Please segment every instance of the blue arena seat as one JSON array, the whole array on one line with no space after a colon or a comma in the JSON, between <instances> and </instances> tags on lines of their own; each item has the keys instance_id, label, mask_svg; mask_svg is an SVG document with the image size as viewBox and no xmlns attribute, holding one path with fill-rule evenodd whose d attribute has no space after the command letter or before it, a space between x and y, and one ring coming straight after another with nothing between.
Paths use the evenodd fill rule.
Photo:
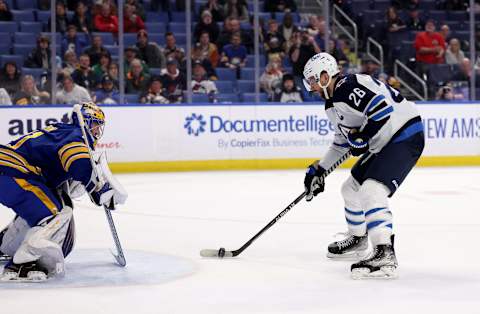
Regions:
<instances>
[{"instance_id":1,"label":"blue arena seat","mask_svg":"<svg viewBox=\"0 0 480 314\"><path fill-rule=\"evenodd\" d=\"M440 10L432 10L428 12L427 13L428 17L434 20L438 23L441 23L447 20L447 15L446 11Z\"/></svg>"},{"instance_id":2,"label":"blue arena seat","mask_svg":"<svg viewBox=\"0 0 480 314\"><path fill-rule=\"evenodd\" d=\"M38 10L37 12L36 10L36 17L37 21L42 22L45 26L45 28L48 24L49 19L51 14L50 15L50 10L46 11L42 11Z\"/></svg>"},{"instance_id":3,"label":"blue arena seat","mask_svg":"<svg viewBox=\"0 0 480 314\"><path fill-rule=\"evenodd\" d=\"M195 103L206 103L210 102L209 96L205 94L192 94L192 102Z\"/></svg>"},{"instance_id":4,"label":"blue arena seat","mask_svg":"<svg viewBox=\"0 0 480 314\"><path fill-rule=\"evenodd\" d=\"M23 21L34 22L35 20L34 11L32 10L11 10L11 13L12 11L14 21L19 21L17 22Z\"/></svg>"},{"instance_id":5,"label":"blue arena seat","mask_svg":"<svg viewBox=\"0 0 480 314\"><path fill-rule=\"evenodd\" d=\"M115 43L112 33L102 32L92 32L92 36L99 36L103 39L102 40L103 45L114 45ZM135 35L136 37L136 34Z\"/></svg>"},{"instance_id":6,"label":"blue arena seat","mask_svg":"<svg viewBox=\"0 0 480 314\"><path fill-rule=\"evenodd\" d=\"M220 81L215 81L215 84L220 93L232 93L234 92L233 87L233 83L232 81L228 81L218 80Z\"/></svg>"},{"instance_id":7,"label":"blue arena seat","mask_svg":"<svg viewBox=\"0 0 480 314\"><path fill-rule=\"evenodd\" d=\"M165 44L165 37L164 33L149 33L148 36L149 41L152 42L156 43L158 45L164 46Z\"/></svg>"},{"instance_id":8,"label":"blue arena seat","mask_svg":"<svg viewBox=\"0 0 480 314\"><path fill-rule=\"evenodd\" d=\"M13 49L13 53L17 55L22 55L24 58L28 56L29 52L30 54L36 46L35 44L14 44Z\"/></svg>"},{"instance_id":9,"label":"blue arena seat","mask_svg":"<svg viewBox=\"0 0 480 314\"><path fill-rule=\"evenodd\" d=\"M177 12L173 11L175 12L171 12L171 21L174 22L180 22L185 23L186 21L186 13L184 12Z\"/></svg>"},{"instance_id":10,"label":"blue arena seat","mask_svg":"<svg viewBox=\"0 0 480 314\"><path fill-rule=\"evenodd\" d=\"M236 71L226 68L217 67L216 70L218 79L224 81L236 81Z\"/></svg>"},{"instance_id":11,"label":"blue arena seat","mask_svg":"<svg viewBox=\"0 0 480 314\"><path fill-rule=\"evenodd\" d=\"M154 12L148 11L146 14L146 21L149 22L161 22L166 23L169 21L168 14L165 12Z\"/></svg>"},{"instance_id":12,"label":"blue arena seat","mask_svg":"<svg viewBox=\"0 0 480 314\"><path fill-rule=\"evenodd\" d=\"M254 103L256 98L255 95L255 93L244 93L242 99L243 97L243 102ZM260 102L266 102L268 101L268 97L267 94L263 93L260 93Z\"/></svg>"},{"instance_id":13,"label":"blue arena seat","mask_svg":"<svg viewBox=\"0 0 480 314\"><path fill-rule=\"evenodd\" d=\"M22 67L22 74L25 75L31 75L36 79L38 80L45 71L45 69L41 68L32 68Z\"/></svg>"},{"instance_id":14,"label":"blue arena seat","mask_svg":"<svg viewBox=\"0 0 480 314\"><path fill-rule=\"evenodd\" d=\"M436 0L421 0L423 1L419 1L419 9L427 11L435 10L436 8Z\"/></svg>"},{"instance_id":15,"label":"blue arena seat","mask_svg":"<svg viewBox=\"0 0 480 314\"><path fill-rule=\"evenodd\" d=\"M250 80L239 80L237 81L238 91L240 93L251 93L255 92L255 82Z\"/></svg>"},{"instance_id":16,"label":"blue arena seat","mask_svg":"<svg viewBox=\"0 0 480 314\"><path fill-rule=\"evenodd\" d=\"M124 36L124 45L125 47L135 45L137 40L137 34L135 33L125 33Z\"/></svg>"},{"instance_id":17,"label":"blue arena seat","mask_svg":"<svg viewBox=\"0 0 480 314\"><path fill-rule=\"evenodd\" d=\"M17 44L31 45L34 44L35 46L38 35L28 32L16 32L14 35L14 43Z\"/></svg>"},{"instance_id":18,"label":"blue arena seat","mask_svg":"<svg viewBox=\"0 0 480 314\"><path fill-rule=\"evenodd\" d=\"M351 3L352 11L355 12L363 12L363 11L372 9L371 2L370 0L359 0L355 1L352 1Z\"/></svg>"},{"instance_id":19,"label":"blue arena seat","mask_svg":"<svg viewBox=\"0 0 480 314\"><path fill-rule=\"evenodd\" d=\"M40 22L20 22L19 24L20 28L20 32L29 32L37 34L43 31L43 24Z\"/></svg>"},{"instance_id":20,"label":"blue arena seat","mask_svg":"<svg viewBox=\"0 0 480 314\"><path fill-rule=\"evenodd\" d=\"M254 80L255 76L255 70L254 68L250 68L244 67L246 68L241 68L241 73L240 75L241 79L246 80Z\"/></svg>"},{"instance_id":21,"label":"blue arena seat","mask_svg":"<svg viewBox=\"0 0 480 314\"><path fill-rule=\"evenodd\" d=\"M15 0L16 4L16 8L19 10L36 9L37 9L37 1L33 0Z\"/></svg>"},{"instance_id":22,"label":"blue arena seat","mask_svg":"<svg viewBox=\"0 0 480 314\"><path fill-rule=\"evenodd\" d=\"M150 37L150 33L164 33L166 30L166 24L161 22L146 22L145 25Z\"/></svg>"},{"instance_id":23,"label":"blue arena seat","mask_svg":"<svg viewBox=\"0 0 480 314\"><path fill-rule=\"evenodd\" d=\"M175 34L176 44L180 46L186 45L186 34L182 33L178 33L180 34Z\"/></svg>"},{"instance_id":24,"label":"blue arena seat","mask_svg":"<svg viewBox=\"0 0 480 314\"><path fill-rule=\"evenodd\" d=\"M453 76L453 71L451 66L447 64L431 64L433 65L429 65L428 78L429 83L434 85L437 84L445 83L449 81L450 81Z\"/></svg>"},{"instance_id":25,"label":"blue arena seat","mask_svg":"<svg viewBox=\"0 0 480 314\"><path fill-rule=\"evenodd\" d=\"M55 36L55 38L57 45L61 43L62 38L62 34L60 33L56 33ZM47 32L46 32L39 33L43 36L45 36L51 39L50 40L52 39L51 33Z\"/></svg>"},{"instance_id":26,"label":"blue arena seat","mask_svg":"<svg viewBox=\"0 0 480 314\"><path fill-rule=\"evenodd\" d=\"M255 65L255 55L247 55L246 66L249 67L254 67ZM264 68L266 65L266 58L262 55L260 55L259 58L259 63L261 68Z\"/></svg>"},{"instance_id":27,"label":"blue arena seat","mask_svg":"<svg viewBox=\"0 0 480 314\"><path fill-rule=\"evenodd\" d=\"M0 55L4 54L9 55L11 52L11 45L10 41L0 41ZM2 33L0 33L0 36L3 36L4 34ZM9 34L6 34L4 35L6 36Z\"/></svg>"},{"instance_id":28,"label":"blue arena seat","mask_svg":"<svg viewBox=\"0 0 480 314\"><path fill-rule=\"evenodd\" d=\"M17 67L21 67L23 65L24 61L23 56L21 55L0 55L0 67L3 67L6 62L15 62L17 65Z\"/></svg>"},{"instance_id":29,"label":"blue arena seat","mask_svg":"<svg viewBox=\"0 0 480 314\"><path fill-rule=\"evenodd\" d=\"M161 70L161 68L149 68L150 74L153 76L160 76Z\"/></svg>"},{"instance_id":30,"label":"blue arena seat","mask_svg":"<svg viewBox=\"0 0 480 314\"><path fill-rule=\"evenodd\" d=\"M239 102L239 98L237 94L233 93L221 93L215 96L218 103L232 103Z\"/></svg>"},{"instance_id":31,"label":"blue arena seat","mask_svg":"<svg viewBox=\"0 0 480 314\"><path fill-rule=\"evenodd\" d=\"M181 33L185 34L186 32L186 24L184 23L174 22L170 22L168 26L169 31L174 33L175 35L179 33Z\"/></svg>"},{"instance_id":32,"label":"blue arena seat","mask_svg":"<svg viewBox=\"0 0 480 314\"><path fill-rule=\"evenodd\" d=\"M13 33L18 31L18 26L17 22L13 21L0 21L0 32L5 33Z\"/></svg>"},{"instance_id":33,"label":"blue arena seat","mask_svg":"<svg viewBox=\"0 0 480 314\"><path fill-rule=\"evenodd\" d=\"M115 45L103 45L106 50L108 50L112 57L113 56L118 56L119 54L119 46Z\"/></svg>"},{"instance_id":34,"label":"blue arena seat","mask_svg":"<svg viewBox=\"0 0 480 314\"><path fill-rule=\"evenodd\" d=\"M125 94L124 96L124 100L126 104L138 104L139 102L139 95L137 94Z\"/></svg>"},{"instance_id":35,"label":"blue arena seat","mask_svg":"<svg viewBox=\"0 0 480 314\"><path fill-rule=\"evenodd\" d=\"M468 21L469 17L468 13L465 11L447 11L447 16L448 20L461 22L465 21Z\"/></svg>"}]
</instances>

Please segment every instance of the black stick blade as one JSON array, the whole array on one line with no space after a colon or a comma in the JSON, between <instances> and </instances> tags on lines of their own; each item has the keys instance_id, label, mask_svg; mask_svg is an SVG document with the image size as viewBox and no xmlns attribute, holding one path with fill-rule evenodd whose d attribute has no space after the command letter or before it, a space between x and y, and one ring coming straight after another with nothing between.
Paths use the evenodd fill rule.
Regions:
<instances>
[{"instance_id":1,"label":"black stick blade","mask_svg":"<svg viewBox=\"0 0 480 314\"><path fill-rule=\"evenodd\" d=\"M211 258L216 257L220 258L227 257L233 257L233 252L231 251L227 251L223 248L218 249L220 250L210 249L204 249L200 251L200 255L203 257Z\"/></svg>"}]
</instances>

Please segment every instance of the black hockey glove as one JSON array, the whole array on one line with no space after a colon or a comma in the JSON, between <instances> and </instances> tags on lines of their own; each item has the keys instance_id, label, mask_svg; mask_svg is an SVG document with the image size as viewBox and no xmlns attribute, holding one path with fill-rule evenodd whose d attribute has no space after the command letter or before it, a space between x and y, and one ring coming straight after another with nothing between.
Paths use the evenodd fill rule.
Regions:
<instances>
[{"instance_id":1,"label":"black hockey glove","mask_svg":"<svg viewBox=\"0 0 480 314\"><path fill-rule=\"evenodd\" d=\"M353 156L359 156L365 153L369 150L369 137L361 132L359 132L354 129L352 129L348 134L347 140L350 147L350 150Z\"/></svg>"},{"instance_id":2,"label":"black hockey glove","mask_svg":"<svg viewBox=\"0 0 480 314\"><path fill-rule=\"evenodd\" d=\"M111 187L109 183L108 182L104 184L104 186L98 191L94 191L90 193L90 197L93 202L98 206L103 206L104 204L108 208L113 210L114 209L114 200L115 190Z\"/></svg>"},{"instance_id":3,"label":"black hockey glove","mask_svg":"<svg viewBox=\"0 0 480 314\"><path fill-rule=\"evenodd\" d=\"M304 182L306 197L306 201L312 201L313 197L324 191L325 184L324 180L321 176L327 171L320 166L313 164L308 167L305 177Z\"/></svg>"}]
</instances>

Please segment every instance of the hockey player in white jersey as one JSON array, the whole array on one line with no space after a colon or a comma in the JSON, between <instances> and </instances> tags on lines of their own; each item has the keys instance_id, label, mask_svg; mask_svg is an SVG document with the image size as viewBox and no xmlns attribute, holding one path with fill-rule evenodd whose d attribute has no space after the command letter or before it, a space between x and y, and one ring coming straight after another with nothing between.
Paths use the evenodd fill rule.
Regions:
<instances>
[{"instance_id":1,"label":"hockey player in white jersey","mask_svg":"<svg viewBox=\"0 0 480 314\"><path fill-rule=\"evenodd\" d=\"M331 258L357 258L361 260L350 267L354 279L375 277L392 278L396 276L397 261L394 249L392 212L389 207L388 200L396 191L416 163L424 148L423 124L414 103L401 96L398 91L368 75L356 74L341 76L335 58L327 53L319 53L311 58L304 67L304 83L307 90L319 93L325 100L325 111L335 130L334 141L323 158L308 167L304 182L307 202L324 190L325 183L321 178L322 174L344 154L349 150L355 156L361 156L351 170L351 175L344 183L341 188L348 231L346 238L329 245L327 256ZM372 242L373 252L367 256L368 238Z\"/></svg>"}]
</instances>

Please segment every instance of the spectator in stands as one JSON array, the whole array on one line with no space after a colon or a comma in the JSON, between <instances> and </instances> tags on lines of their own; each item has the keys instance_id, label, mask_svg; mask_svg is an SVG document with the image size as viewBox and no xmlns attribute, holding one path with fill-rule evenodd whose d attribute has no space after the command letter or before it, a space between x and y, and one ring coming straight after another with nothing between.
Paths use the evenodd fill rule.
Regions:
<instances>
[{"instance_id":1,"label":"spectator in stands","mask_svg":"<svg viewBox=\"0 0 480 314\"><path fill-rule=\"evenodd\" d=\"M315 41L314 38L305 31L300 32L295 32L292 38L293 43L290 49L289 54L290 60L292 64L293 70L293 74L298 77L303 77L303 69L308 60L314 55L321 52L320 48Z\"/></svg>"},{"instance_id":2,"label":"spectator in stands","mask_svg":"<svg viewBox=\"0 0 480 314\"><path fill-rule=\"evenodd\" d=\"M213 21L216 22L220 22L224 21L224 14L223 16L224 9L222 5L220 4L218 0L207 0L207 3L201 6L200 8L200 12L202 15L204 11L207 10L212 14Z\"/></svg>"},{"instance_id":3,"label":"spectator in stands","mask_svg":"<svg viewBox=\"0 0 480 314\"><path fill-rule=\"evenodd\" d=\"M158 68L165 68L166 64L165 57L160 48L155 42L148 41L148 34L146 30L143 29L137 32L137 41L136 45L138 52L137 57L145 62L149 67Z\"/></svg>"},{"instance_id":4,"label":"spectator in stands","mask_svg":"<svg viewBox=\"0 0 480 314\"><path fill-rule=\"evenodd\" d=\"M376 78L378 78L380 74L379 67L379 65L370 58L368 57L362 59L362 62L360 74L364 74L372 76Z\"/></svg>"},{"instance_id":5,"label":"spectator in stands","mask_svg":"<svg viewBox=\"0 0 480 314\"><path fill-rule=\"evenodd\" d=\"M143 93L147 88L150 79L150 75L148 73L144 73L141 60L137 59L133 59L130 65L130 69L127 73L126 78L126 93L130 94L137 93Z\"/></svg>"},{"instance_id":6,"label":"spectator in stands","mask_svg":"<svg viewBox=\"0 0 480 314\"><path fill-rule=\"evenodd\" d=\"M247 50L245 46L241 44L241 36L238 32L232 35L231 44L227 45L224 47L220 62L223 67L227 67L233 69L238 69L242 67L245 67L247 54Z\"/></svg>"},{"instance_id":7,"label":"spectator in stands","mask_svg":"<svg viewBox=\"0 0 480 314\"><path fill-rule=\"evenodd\" d=\"M218 93L217 87L216 87L215 83L208 78L207 73L202 64L198 59L193 65L192 80L191 84L192 86L192 93L207 94L212 101L214 99L214 95Z\"/></svg>"},{"instance_id":8,"label":"spectator in stands","mask_svg":"<svg viewBox=\"0 0 480 314\"><path fill-rule=\"evenodd\" d=\"M397 32L405 29L406 28L405 24L399 16L397 11L394 7L390 7L387 9L386 16L386 22L387 30L390 34L391 33Z\"/></svg>"},{"instance_id":9,"label":"spectator in stands","mask_svg":"<svg viewBox=\"0 0 480 314\"><path fill-rule=\"evenodd\" d=\"M324 19L320 19L316 27L317 34L313 36L316 42L322 51L326 50L327 45L325 43L326 31L327 31L326 27L326 23Z\"/></svg>"},{"instance_id":10,"label":"spectator in stands","mask_svg":"<svg viewBox=\"0 0 480 314\"><path fill-rule=\"evenodd\" d=\"M273 41L276 42L276 46L280 48L283 52L285 41L285 39L279 30L279 27L277 21L271 18L268 22L268 28L266 33L264 37L264 48L268 55L272 49L271 44L271 40L273 39L277 39ZM278 51L271 51L274 53L278 53Z\"/></svg>"},{"instance_id":11,"label":"spectator in stands","mask_svg":"<svg viewBox=\"0 0 480 314\"><path fill-rule=\"evenodd\" d=\"M306 28L306 29L309 35L316 36L319 34L319 29L321 28L325 28L325 26L320 24L325 23L323 17L314 15L312 15L308 17L309 22Z\"/></svg>"},{"instance_id":12,"label":"spectator in stands","mask_svg":"<svg viewBox=\"0 0 480 314\"><path fill-rule=\"evenodd\" d=\"M413 10L408 11L409 16L406 22L406 25L409 30L416 31L420 31L425 29L425 23L423 19L421 18L418 10L415 9Z\"/></svg>"},{"instance_id":13,"label":"spectator in stands","mask_svg":"<svg viewBox=\"0 0 480 314\"><path fill-rule=\"evenodd\" d=\"M272 58L267 65L263 73L260 78L260 86L262 90L268 94L270 100L273 100L274 96L274 93L277 88L281 88L282 81L283 75L281 58L277 56Z\"/></svg>"},{"instance_id":14,"label":"spectator in stands","mask_svg":"<svg viewBox=\"0 0 480 314\"><path fill-rule=\"evenodd\" d=\"M97 77L90 67L90 59L88 54L82 54L79 58L79 67L73 72L71 76L75 83L87 89L88 90L92 90L96 89L97 81L98 81Z\"/></svg>"},{"instance_id":15,"label":"spectator in stands","mask_svg":"<svg viewBox=\"0 0 480 314\"><path fill-rule=\"evenodd\" d=\"M200 35L205 32L209 33L209 37L212 42L216 42L219 36L220 32L219 25L215 22L213 22L212 15L212 13L208 10L204 10L202 13L201 17L201 21L195 26L194 35L194 42L198 42L200 39Z\"/></svg>"},{"instance_id":16,"label":"spectator in stands","mask_svg":"<svg viewBox=\"0 0 480 314\"><path fill-rule=\"evenodd\" d=\"M178 68L178 64L177 60L173 58L169 58L167 61L167 68L161 71L161 77L163 84L165 88L165 96L169 101L170 103L174 103L181 102L182 96L182 90L185 90L186 86L186 81L185 77Z\"/></svg>"},{"instance_id":17,"label":"spectator in stands","mask_svg":"<svg viewBox=\"0 0 480 314\"><path fill-rule=\"evenodd\" d=\"M71 24L72 25L68 25L66 34L63 37L61 44L61 52L63 56L66 51L70 50L75 52L76 55L80 55L87 46L88 45L88 41L84 34L77 34L77 29L75 25Z\"/></svg>"},{"instance_id":18,"label":"spectator in stands","mask_svg":"<svg viewBox=\"0 0 480 314\"><path fill-rule=\"evenodd\" d=\"M59 32L63 34L67 31L67 27L70 23L67 16L66 11L65 4L62 2L56 2L56 32ZM51 25L51 18L49 18L48 23L48 29L50 29Z\"/></svg>"},{"instance_id":19,"label":"spectator in stands","mask_svg":"<svg viewBox=\"0 0 480 314\"><path fill-rule=\"evenodd\" d=\"M147 91L140 97L140 103L147 104L167 104L170 102L169 101L164 95L162 79L158 76L153 76L150 81L149 87Z\"/></svg>"},{"instance_id":20,"label":"spectator in stands","mask_svg":"<svg viewBox=\"0 0 480 314\"><path fill-rule=\"evenodd\" d=\"M294 26L293 17L291 13L286 13L284 16L282 24L279 29L280 34L284 37L285 41L285 51L288 52L291 46L290 45L291 42L290 39L293 35L294 32L298 31L298 28L295 24Z\"/></svg>"},{"instance_id":21,"label":"spectator in stands","mask_svg":"<svg viewBox=\"0 0 480 314\"><path fill-rule=\"evenodd\" d=\"M62 66L62 71L71 75L78 67L79 66L77 56L75 52L71 50L67 50L64 55Z\"/></svg>"},{"instance_id":22,"label":"spectator in stands","mask_svg":"<svg viewBox=\"0 0 480 314\"><path fill-rule=\"evenodd\" d=\"M112 80L116 89L119 89L119 68L117 63L111 62L109 65L108 71L108 75Z\"/></svg>"},{"instance_id":23,"label":"spectator in stands","mask_svg":"<svg viewBox=\"0 0 480 314\"><path fill-rule=\"evenodd\" d=\"M10 61L4 64L3 68L0 73L0 86L6 90L11 97L20 89L20 82L21 74L17 66L16 62Z\"/></svg>"},{"instance_id":24,"label":"spectator in stands","mask_svg":"<svg viewBox=\"0 0 480 314\"><path fill-rule=\"evenodd\" d=\"M131 5L125 3L124 8L124 32L127 33L137 33L140 29L145 29L145 25L143 21L140 16L135 13L135 7Z\"/></svg>"},{"instance_id":25,"label":"spectator in stands","mask_svg":"<svg viewBox=\"0 0 480 314\"><path fill-rule=\"evenodd\" d=\"M90 33L93 29L93 24L90 12L84 2L80 1L79 1L76 6L75 8L75 12L73 17L71 23L76 26L77 30L80 32L86 33Z\"/></svg>"},{"instance_id":26,"label":"spectator in stands","mask_svg":"<svg viewBox=\"0 0 480 314\"><path fill-rule=\"evenodd\" d=\"M162 12L169 12L171 11L170 4L170 0L151 0L151 9L153 12L157 12L160 6Z\"/></svg>"},{"instance_id":27,"label":"spectator in stands","mask_svg":"<svg viewBox=\"0 0 480 314\"><path fill-rule=\"evenodd\" d=\"M83 102L88 102L92 101L91 97L88 91L83 87L76 84L75 83L70 75L64 73L62 83L62 89L58 91L56 96L58 104L75 104Z\"/></svg>"},{"instance_id":28,"label":"spectator in stands","mask_svg":"<svg viewBox=\"0 0 480 314\"><path fill-rule=\"evenodd\" d=\"M425 27L425 31L417 34L414 45L415 45L416 52L417 70L420 75L423 75L427 73L428 64L437 64L444 63L445 45L445 41L443 36L439 33L435 31L435 24L433 20L428 20Z\"/></svg>"},{"instance_id":29,"label":"spectator in stands","mask_svg":"<svg viewBox=\"0 0 480 314\"><path fill-rule=\"evenodd\" d=\"M295 1L293 0L265 0L264 5L264 10L268 12L293 12L297 11L297 7Z\"/></svg>"},{"instance_id":30,"label":"spectator in stands","mask_svg":"<svg viewBox=\"0 0 480 314\"><path fill-rule=\"evenodd\" d=\"M452 85L447 83L443 86L440 87L437 91L435 97L436 100L445 100L450 101L455 99L455 95L453 91Z\"/></svg>"},{"instance_id":31,"label":"spectator in stands","mask_svg":"<svg viewBox=\"0 0 480 314\"><path fill-rule=\"evenodd\" d=\"M445 60L447 64L461 64L465 58L464 52L461 49L459 40L455 38L452 38L449 43L449 45L445 54Z\"/></svg>"},{"instance_id":32,"label":"spectator in stands","mask_svg":"<svg viewBox=\"0 0 480 314\"><path fill-rule=\"evenodd\" d=\"M249 18L247 4L245 0L226 0L226 4L224 6L224 16L227 17L238 19L238 20L243 22L247 22Z\"/></svg>"},{"instance_id":33,"label":"spectator in stands","mask_svg":"<svg viewBox=\"0 0 480 314\"><path fill-rule=\"evenodd\" d=\"M200 36L199 41L194 48L193 54L195 58L203 60L207 59L210 63L213 68L217 67L220 57L218 50L215 44L211 43L208 32L203 32Z\"/></svg>"},{"instance_id":34,"label":"spectator in stands","mask_svg":"<svg viewBox=\"0 0 480 314\"><path fill-rule=\"evenodd\" d=\"M44 104L49 102L50 96L48 92L39 92L37 88L35 83L35 79L30 75L24 75L21 80L21 89L14 95L13 100L13 104L17 105L40 104Z\"/></svg>"},{"instance_id":35,"label":"spectator in stands","mask_svg":"<svg viewBox=\"0 0 480 314\"><path fill-rule=\"evenodd\" d=\"M101 32L105 32L118 33L118 20L117 16L112 14L110 4L106 3L104 3L101 8L101 10L100 14L95 15L94 18L94 26L97 31Z\"/></svg>"},{"instance_id":36,"label":"spectator in stands","mask_svg":"<svg viewBox=\"0 0 480 314\"><path fill-rule=\"evenodd\" d=\"M0 88L0 105L12 105L12 102L10 96L6 90L5 88Z\"/></svg>"},{"instance_id":37,"label":"spectator in stands","mask_svg":"<svg viewBox=\"0 0 480 314\"><path fill-rule=\"evenodd\" d=\"M101 54L100 61L92 67L92 70L94 74L98 81L99 81L106 75L108 75L108 70L111 62L111 58L110 54L106 53L102 53L104 54Z\"/></svg>"},{"instance_id":38,"label":"spectator in stands","mask_svg":"<svg viewBox=\"0 0 480 314\"><path fill-rule=\"evenodd\" d=\"M136 0L126 0L126 3L129 5L133 6L135 10L134 9L135 14L136 14L144 21L146 20L146 16L145 11L143 5Z\"/></svg>"},{"instance_id":39,"label":"spectator in stands","mask_svg":"<svg viewBox=\"0 0 480 314\"><path fill-rule=\"evenodd\" d=\"M180 64L184 61L185 57L185 52L183 48L177 47L176 42L175 35L171 32L167 32L165 35L166 40L166 44L164 50L163 48L163 53L167 59L172 57L176 59L179 64Z\"/></svg>"},{"instance_id":40,"label":"spectator in stands","mask_svg":"<svg viewBox=\"0 0 480 314\"><path fill-rule=\"evenodd\" d=\"M0 0L0 21L11 21L13 20L13 16L10 10L6 1L2 0Z\"/></svg>"},{"instance_id":41,"label":"spectator in stands","mask_svg":"<svg viewBox=\"0 0 480 314\"><path fill-rule=\"evenodd\" d=\"M101 80L101 88L95 92L93 99L96 103L103 104L116 104L120 103L120 94L118 90L115 86L113 80L108 75L104 75Z\"/></svg>"},{"instance_id":42,"label":"spectator in stands","mask_svg":"<svg viewBox=\"0 0 480 314\"><path fill-rule=\"evenodd\" d=\"M348 59L341 49L339 47L336 40L332 39L329 40L328 53L329 53L333 56L334 56L338 63L347 64L348 64Z\"/></svg>"},{"instance_id":43,"label":"spectator in stands","mask_svg":"<svg viewBox=\"0 0 480 314\"><path fill-rule=\"evenodd\" d=\"M440 28L440 33L444 39L446 41L444 42L449 42L451 38L451 35L450 28L447 24L443 24Z\"/></svg>"},{"instance_id":44,"label":"spectator in stands","mask_svg":"<svg viewBox=\"0 0 480 314\"><path fill-rule=\"evenodd\" d=\"M133 60L138 59L141 61L143 72L145 74L149 74L150 70L149 71L149 66L142 60L138 58L139 52L136 46L131 46L124 49L124 70L125 76L131 69L131 64Z\"/></svg>"},{"instance_id":45,"label":"spectator in stands","mask_svg":"<svg viewBox=\"0 0 480 314\"><path fill-rule=\"evenodd\" d=\"M303 98L300 87L296 86L295 80L293 75L289 74L285 74L282 80L282 84L281 88L276 89L274 97L274 101L285 103L298 102L303 102Z\"/></svg>"},{"instance_id":46,"label":"spectator in stands","mask_svg":"<svg viewBox=\"0 0 480 314\"><path fill-rule=\"evenodd\" d=\"M27 57L25 61L25 66L31 68L40 68L49 69L51 66L51 62L50 41L48 37L43 35L40 35L37 40L37 45L34 49Z\"/></svg>"},{"instance_id":47,"label":"spectator in stands","mask_svg":"<svg viewBox=\"0 0 480 314\"><path fill-rule=\"evenodd\" d=\"M92 65L96 65L100 60L101 55L105 53L110 54L108 50L104 47L102 41L102 37L98 35L94 35L92 41L92 45L84 50L84 53L88 54L90 58L90 61Z\"/></svg>"},{"instance_id":48,"label":"spectator in stands","mask_svg":"<svg viewBox=\"0 0 480 314\"><path fill-rule=\"evenodd\" d=\"M358 66L359 64L359 60L357 56L350 46L350 41L346 38L340 38L338 41L338 47L342 52L345 56L348 64L348 67L353 68Z\"/></svg>"}]
</instances>

